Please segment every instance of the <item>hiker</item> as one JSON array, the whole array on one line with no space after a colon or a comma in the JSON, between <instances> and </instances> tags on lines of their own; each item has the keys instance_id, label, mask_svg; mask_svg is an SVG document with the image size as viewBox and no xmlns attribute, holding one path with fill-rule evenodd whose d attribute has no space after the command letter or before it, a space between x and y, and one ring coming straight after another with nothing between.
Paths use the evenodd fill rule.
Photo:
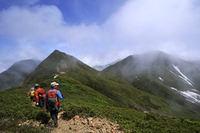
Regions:
<instances>
[{"instance_id":1,"label":"hiker","mask_svg":"<svg viewBox=\"0 0 200 133\"><path fill-rule=\"evenodd\" d=\"M58 127L58 114L60 105L59 100L59 99L63 99L63 97L61 93L57 88L57 87L59 84L60 83L52 82L51 85L50 91L49 89L46 93L46 108L49 113L50 111L50 115L52 119L54 122L54 126Z\"/></svg>"},{"instance_id":2,"label":"hiker","mask_svg":"<svg viewBox=\"0 0 200 133\"><path fill-rule=\"evenodd\" d=\"M39 86L39 84L35 84L34 89L35 87L35 96L36 106L43 107L44 106L44 102L46 95L46 93L44 89Z\"/></svg>"},{"instance_id":3,"label":"hiker","mask_svg":"<svg viewBox=\"0 0 200 133\"><path fill-rule=\"evenodd\" d=\"M29 96L31 101L34 102L35 100L35 96L34 87L30 88L30 89L28 93L28 97Z\"/></svg>"}]
</instances>

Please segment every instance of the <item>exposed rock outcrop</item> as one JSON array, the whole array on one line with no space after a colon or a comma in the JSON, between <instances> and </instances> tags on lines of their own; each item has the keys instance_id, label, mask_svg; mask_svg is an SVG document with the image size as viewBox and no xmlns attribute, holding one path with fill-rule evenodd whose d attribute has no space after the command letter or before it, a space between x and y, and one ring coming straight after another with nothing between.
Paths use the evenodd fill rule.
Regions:
<instances>
[{"instance_id":1,"label":"exposed rock outcrop","mask_svg":"<svg viewBox=\"0 0 200 133\"><path fill-rule=\"evenodd\" d=\"M67 120L63 120L61 117L58 122L59 124L60 125L56 128L50 129L51 133L124 133L124 132L120 130L120 128L118 124L115 124L105 119L98 118L92 117L86 118L80 117L77 115L72 118L73 119Z\"/></svg>"}]
</instances>

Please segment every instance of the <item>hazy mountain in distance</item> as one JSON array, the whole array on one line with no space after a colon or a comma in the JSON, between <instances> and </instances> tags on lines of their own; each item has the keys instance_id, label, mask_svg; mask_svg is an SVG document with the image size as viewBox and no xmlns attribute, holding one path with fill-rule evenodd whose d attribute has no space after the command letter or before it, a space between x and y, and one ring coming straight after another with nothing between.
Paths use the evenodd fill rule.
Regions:
<instances>
[{"instance_id":1,"label":"hazy mountain in distance","mask_svg":"<svg viewBox=\"0 0 200 133\"><path fill-rule=\"evenodd\" d=\"M5 89L18 86L23 83L24 79L32 72L34 71L37 66L38 66L40 62L39 60L29 59L27 60L23 60L15 63L9 68L5 71L1 73L0 74L0 82L1 86L0 90L5 90Z\"/></svg>"},{"instance_id":2,"label":"hazy mountain in distance","mask_svg":"<svg viewBox=\"0 0 200 133\"><path fill-rule=\"evenodd\" d=\"M114 64L119 61L121 60L116 60L118 61L114 61L114 62L103 65L97 65L93 66L94 69L100 71L101 71Z\"/></svg>"},{"instance_id":3,"label":"hazy mountain in distance","mask_svg":"<svg viewBox=\"0 0 200 133\"><path fill-rule=\"evenodd\" d=\"M165 93L163 95L167 97L169 94L169 100L171 93L168 93L172 91L178 94L185 97L189 102L200 104L200 67L199 62L190 61L186 61L160 51L155 51L139 55L132 55L106 68L103 72L112 74L121 77L137 88L155 95L161 96L161 93Z\"/></svg>"}]
</instances>

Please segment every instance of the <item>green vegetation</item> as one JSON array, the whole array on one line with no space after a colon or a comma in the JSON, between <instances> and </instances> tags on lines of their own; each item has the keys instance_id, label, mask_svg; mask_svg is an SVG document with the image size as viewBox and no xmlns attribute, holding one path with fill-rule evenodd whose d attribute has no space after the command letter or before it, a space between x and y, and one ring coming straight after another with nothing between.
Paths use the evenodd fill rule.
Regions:
<instances>
[{"instance_id":1,"label":"green vegetation","mask_svg":"<svg viewBox=\"0 0 200 133\"><path fill-rule=\"evenodd\" d=\"M190 104L180 96L173 93L173 91L166 88L165 84L160 82L156 77L158 78L159 74L154 72L154 75L145 72L140 78L137 74L140 73L135 69L133 72L132 69L138 67L129 63L129 59L134 60L131 56L117 66L118 70L110 68L112 72L107 73L107 71L101 73L96 71L73 57L57 51L55 51L37 67L34 72L27 77L22 86L9 89L4 91L0 91L0 132L32 132L30 133L39 132L48 132L48 126L34 126L34 121L46 124L50 118L48 113L44 112L41 108L34 107L27 95L28 90L36 83L39 83L46 91L50 86L49 84L53 81L60 83L59 88L65 98L61 102L61 106L60 111L64 111L64 119L68 120L74 116L79 115L83 117L91 117L89 116L105 118L120 125L121 129L127 133L195 133L199 133L200 129L200 117L199 106L195 106ZM174 80L166 80L166 82L175 87L179 85ZM157 71L156 67L161 63L157 63L151 71ZM123 68L124 64L131 66L130 69ZM33 121L29 124L22 124L28 120ZM124 69L125 73L120 72L120 68ZM55 79L53 78L55 74L59 76ZM139 79L139 82L135 76L136 74ZM168 79L170 79L170 74L168 73Z\"/></svg>"},{"instance_id":2,"label":"green vegetation","mask_svg":"<svg viewBox=\"0 0 200 133\"><path fill-rule=\"evenodd\" d=\"M197 133L200 131L200 121L196 121L191 119L177 118L172 118L151 113L144 113L133 108L133 106L127 106L128 102L117 100L117 98L114 100L104 95L100 92L93 89L72 78L63 75L55 79L56 81L60 83L59 88L63 94L65 98L61 102L61 111L65 111L64 116L66 119L70 119L75 115L80 115L84 117L88 117L90 116L106 118L111 121L119 124L122 130L128 133L132 132L133 133L153 133L157 132L168 133L168 132ZM47 132L47 127L35 127L32 125L25 125L19 126L19 124L27 120L32 120L39 121L45 123L50 119L48 114L41 109L36 107L33 107L30 100L27 96L27 92L31 86L29 85L19 87L10 89L0 92L0 106L2 107L0 111L0 131L18 132L22 131L31 132ZM144 93L143 96L138 92L134 92L138 95L141 95L141 99L137 100L138 97L134 99L136 102L135 104L141 103L138 101L143 100L144 106L150 101L155 104L152 100L152 96ZM45 87L46 91L51 80L47 79L39 82ZM114 93L125 95L118 90ZM114 85L117 87L114 83L110 82L110 87ZM122 89L133 89L127 86ZM102 85L101 87L107 86L100 81ZM95 86L97 90L101 88ZM161 104L160 107L154 107L160 109L161 108ZM129 102L130 98L126 97ZM149 105L149 109L152 105ZM117 86L120 88L121 86ZM108 89L112 90L112 88Z\"/></svg>"}]
</instances>

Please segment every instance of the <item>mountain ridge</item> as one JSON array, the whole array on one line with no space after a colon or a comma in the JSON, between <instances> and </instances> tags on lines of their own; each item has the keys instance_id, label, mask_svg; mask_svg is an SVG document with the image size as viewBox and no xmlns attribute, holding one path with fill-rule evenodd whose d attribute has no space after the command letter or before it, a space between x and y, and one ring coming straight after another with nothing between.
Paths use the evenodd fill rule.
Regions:
<instances>
[{"instance_id":1,"label":"mountain ridge","mask_svg":"<svg viewBox=\"0 0 200 133\"><path fill-rule=\"evenodd\" d=\"M166 98L170 100L171 98L175 102L185 106L191 106L188 104L194 103L199 106L195 110L199 110L200 100L199 86L200 78L200 66L192 62L183 60L164 53L164 52L157 51L152 53L152 52L141 55L132 55L103 70L104 73L111 73L120 77L121 77L127 81L133 86L141 90L152 94L157 96L161 96ZM184 103L180 102L180 98L183 96L189 103Z\"/></svg>"},{"instance_id":2,"label":"mountain ridge","mask_svg":"<svg viewBox=\"0 0 200 133\"><path fill-rule=\"evenodd\" d=\"M38 66L33 73L31 73L24 83L26 84L38 82L43 82L44 78L49 79L51 83L53 80L55 75L61 77L66 75L97 91L108 97L125 105L131 107L138 109L145 108L142 110L147 110L149 111L158 109L163 111L163 107L167 107L167 104L162 101L161 99L159 103L153 103L150 99L156 99L163 98L169 100L166 102L173 102L182 108L196 111L197 109L193 107L191 108L188 103L185 99L183 95L179 95L179 93L174 93L166 84L176 85L178 86L181 84L175 84L170 80L168 81L159 74L166 74L170 76L174 80L178 82L181 80L165 69L166 65L172 67L169 62L170 60L167 58L173 58L171 59L181 61L168 55L162 52L151 53L143 54L144 55L129 56L123 60L118 62L111 66L101 72L98 71L85 64L74 57L66 54L57 50L56 50L51 54L44 60ZM144 95L146 96L137 97L138 99L132 97L131 95L136 95L132 92L138 93L138 95ZM158 76L166 80L165 82L159 80ZM147 100L144 106L142 102L140 102L145 99ZM107 76L105 73L113 74L113 76ZM50 85L43 83L41 84L45 87ZM110 69L115 72L114 73L106 71ZM146 56L150 57L150 60L145 58ZM136 80L140 77L140 83ZM114 75L118 76L117 81ZM145 76L139 76L140 74L141 73ZM175 88L177 86L170 86ZM163 87L162 91L159 90ZM154 56L158 54L160 56ZM154 95L154 97L149 95ZM141 101L138 101L139 98ZM134 76L138 76L137 78Z\"/></svg>"},{"instance_id":3,"label":"mountain ridge","mask_svg":"<svg viewBox=\"0 0 200 133\"><path fill-rule=\"evenodd\" d=\"M181 63L171 65L170 60L161 58L158 60L147 60L146 63L143 59L141 64L137 64L140 59L146 58L146 56L141 57L140 55L134 56L135 57L130 56L112 65L101 72L94 69L75 58L62 52L55 50L44 60L37 66L31 74L29 74L24 82L21 86L3 91L0 94L1 99L0 106L5 107L0 112L0 117L10 117L10 123L12 123L13 119L34 119L48 122L48 117L46 113L39 109L31 106L31 104L27 96L27 92L35 83L39 83L46 91L50 86L50 82L55 81L59 83L59 89L65 98L61 102L61 111L64 111L63 118L70 119L77 115L85 117L93 116L107 118L118 123L124 132L162 132L164 127L173 132L182 132L197 131L200 118L199 106L197 103L193 103L180 94L181 93L189 91L187 87L191 86L187 81L194 81L187 75L185 75L185 67L180 67L179 64L185 64L191 68L195 68L195 73L198 66L194 66L189 63L180 61ZM29 130L45 131L45 128L39 130L33 127ZM183 127L177 130L177 126ZM15 126L19 129L24 127ZM177 88L183 86L186 88ZM11 126L13 124L6 124ZM197 74L194 78L198 77ZM28 131L26 127L24 128Z\"/></svg>"},{"instance_id":4,"label":"mountain ridge","mask_svg":"<svg viewBox=\"0 0 200 133\"><path fill-rule=\"evenodd\" d=\"M48 75L48 78L54 77L55 75L62 74L69 74L74 71L83 72L85 68L88 72L89 73L96 73L97 71L89 66L85 64L76 58L65 53L61 52L57 50L54 50L49 56L40 63L33 73L30 74L25 81L25 85L27 82L28 84L31 79L32 81L34 77L36 80L39 75L39 77L43 75Z\"/></svg>"},{"instance_id":5,"label":"mountain ridge","mask_svg":"<svg viewBox=\"0 0 200 133\"><path fill-rule=\"evenodd\" d=\"M5 71L1 73L0 74L0 82L1 86L0 90L4 90L9 88L18 86L23 83L23 82L28 75L32 72L33 72L35 68L39 65L40 61L39 60L31 59L27 59L29 60L25 60L19 61L15 63Z\"/></svg>"}]
</instances>

